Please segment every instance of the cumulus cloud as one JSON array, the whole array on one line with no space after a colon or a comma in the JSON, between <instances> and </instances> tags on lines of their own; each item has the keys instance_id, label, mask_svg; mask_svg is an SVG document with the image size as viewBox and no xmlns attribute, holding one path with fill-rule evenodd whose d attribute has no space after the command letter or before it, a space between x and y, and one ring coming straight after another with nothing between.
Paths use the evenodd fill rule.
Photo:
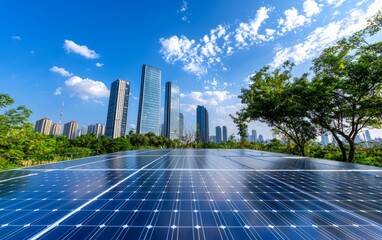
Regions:
<instances>
[{"instance_id":1,"label":"cumulus cloud","mask_svg":"<svg viewBox=\"0 0 382 240\"><path fill-rule=\"evenodd\" d=\"M367 26L367 19L375 15L378 10L382 8L382 2L379 0L375 0L366 10L354 9L350 11L348 17L341 20L332 22L322 27L318 27L313 31L301 42L291 47L283 48L276 48L276 54L271 65L273 67L277 67L287 60L291 60L298 64L307 60L315 57L325 48L333 44L340 39L349 36L355 32L360 30Z\"/></svg>"},{"instance_id":2,"label":"cumulus cloud","mask_svg":"<svg viewBox=\"0 0 382 240\"><path fill-rule=\"evenodd\" d=\"M205 92L194 91L189 93L185 93L181 94L181 98L183 98L190 101L195 104L201 105L212 106L216 106L232 98L234 95L230 94L230 92L225 90L223 91L213 90L215 91L203 91Z\"/></svg>"},{"instance_id":3,"label":"cumulus cloud","mask_svg":"<svg viewBox=\"0 0 382 240\"><path fill-rule=\"evenodd\" d=\"M268 12L272 10L271 8L261 7L257 12L256 17L248 22L247 23L241 22L235 32L235 35L236 45L240 47L244 47L250 45L252 45L257 42L266 40L265 38L264 40L264 35L259 34L259 30L264 21L269 18Z\"/></svg>"},{"instance_id":4,"label":"cumulus cloud","mask_svg":"<svg viewBox=\"0 0 382 240\"><path fill-rule=\"evenodd\" d=\"M327 0L326 2L330 5L334 5L334 7L338 7L342 5L345 1L346 0Z\"/></svg>"},{"instance_id":5,"label":"cumulus cloud","mask_svg":"<svg viewBox=\"0 0 382 240\"><path fill-rule=\"evenodd\" d=\"M265 34L259 34L259 30L265 20L269 18L268 13L272 8L261 7L257 12L256 17L248 21L240 23L238 27L230 31L230 26L219 25L215 28L212 29L199 40L190 39L183 35L179 36L174 35L168 38L160 38L159 42L161 45L160 53L165 61L172 64L179 62L183 64L183 70L190 73L200 76L208 72L208 71L214 64L221 63L222 57L232 55L235 50L234 47L240 48L273 39L274 30L268 29Z\"/></svg>"},{"instance_id":6,"label":"cumulus cloud","mask_svg":"<svg viewBox=\"0 0 382 240\"><path fill-rule=\"evenodd\" d=\"M96 59L100 57L100 55L95 52L96 51L90 49L85 45L79 45L76 43L70 40L65 40L63 46L63 47L67 53L71 53L72 52L80 55L86 58L87 59Z\"/></svg>"},{"instance_id":7,"label":"cumulus cloud","mask_svg":"<svg viewBox=\"0 0 382 240\"><path fill-rule=\"evenodd\" d=\"M15 40L21 41L23 39L19 36L13 36L11 37L14 41Z\"/></svg>"},{"instance_id":8,"label":"cumulus cloud","mask_svg":"<svg viewBox=\"0 0 382 240\"><path fill-rule=\"evenodd\" d=\"M59 96L57 95L61 95L62 87L59 87L55 90L54 95Z\"/></svg>"},{"instance_id":9,"label":"cumulus cloud","mask_svg":"<svg viewBox=\"0 0 382 240\"><path fill-rule=\"evenodd\" d=\"M68 77L72 76L73 74L68 72L68 71L63 68L55 66L53 66L53 67L49 69L49 71L60 74L61 76Z\"/></svg>"},{"instance_id":10,"label":"cumulus cloud","mask_svg":"<svg viewBox=\"0 0 382 240\"><path fill-rule=\"evenodd\" d=\"M303 26L308 20L308 18L303 15L301 15L299 14L297 9L293 7L290 9L285 10L284 15L285 13L285 19L279 19L279 25L283 28L280 30L284 33L288 31L290 31L296 28Z\"/></svg>"},{"instance_id":11,"label":"cumulus cloud","mask_svg":"<svg viewBox=\"0 0 382 240\"><path fill-rule=\"evenodd\" d=\"M105 65L102 63L98 63L98 61L95 65L97 66L95 67L103 67Z\"/></svg>"},{"instance_id":12,"label":"cumulus cloud","mask_svg":"<svg viewBox=\"0 0 382 240\"><path fill-rule=\"evenodd\" d=\"M182 3L181 7L178 12L182 14L182 21L188 21L188 12L187 14L188 6L188 2L185 0L183 0Z\"/></svg>"},{"instance_id":13,"label":"cumulus cloud","mask_svg":"<svg viewBox=\"0 0 382 240\"><path fill-rule=\"evenodd\" d=\"M311 17L312 16L320 13L321 9L319 5L313 0L306 0L303 5L303 9L307 17Z\"/></svg>"},{"instance_id":14,"label":"cumulus cloud","mask_svg":"<svg viewBox=\"0 0 382 240\"><path fill-rule=\"evenodd\" d=\"M84 101L92 100L96 100L100 98L104 98L109 97L109 91L106 86L103 82L97 81L87 78L83 79L83 78L77 76L73 76L65 81L65 84L68 89L73 96L78 96Z\"/></svg>"}]
</instances>

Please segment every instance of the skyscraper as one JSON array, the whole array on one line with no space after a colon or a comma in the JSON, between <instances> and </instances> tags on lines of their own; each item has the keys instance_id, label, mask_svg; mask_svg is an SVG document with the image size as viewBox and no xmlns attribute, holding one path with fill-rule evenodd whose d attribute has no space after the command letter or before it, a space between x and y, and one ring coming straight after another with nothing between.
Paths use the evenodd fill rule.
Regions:
<instances>
[{"instance_id":1,"label":"skyscraper","mask_svg":"<svg viewBox=\"0 0 382 240\"><path fill-rule=\"evenodd\" d=\"M107 118L106 123L105 134L108 138L112 138L112 139L120 137L125 135L126 129L127 118L128 110L128 105L130 89L130 83L124 80L119 79L111 83L111 88L108 109Z\"/></svg>"},{"instance_id":2,"label":"skyscraper","mask_svg":"<svg viewBox=\"0 0 382 240\"><path fill-rule=\"evenodd\" d=\"M221 143L222 141L222 131L220 126L218 126L215 128L216 132L216 137L215 142L217 143Z\"/></svg>"},{"instance_id":3,"label":"skyscraper","mask_svg":"<svg viewBox=\"0 0 382 240\"><path fill-rule=\"evenodd\" d=\"M105 134L105 126L101 124L100 124L96 123L98 124L89 125L87 129L87 134L95 134L97 138Z\"/></svg>"},{"instance_id":4,"label":"skyscraper","mask_svg":"<svg viewBox=\"0 0 382 240\"><path fill-rule=\"evenodd\" d=\"M196 141L199 142L208 142L209 140L209 120L208 113L207 109L203 106L199 106L198 104L197 109L197 120L196 129L197 127L196 134Z\"/></svg>"},{"instance_id":5,"label":"skyscraper","mask_svg":"<svg viewBox=\"0 0 382 240\"><path fill-rule=\"evenodd\" d=\"M258 138L257 140L257 132L254 128L252 131L252 136L251 134L250 141L253 142L257 142Z\"/></svg>"},{"instance_id":6,"label":"skyscraper","mask_svg":"<svg viewBox=\"0 0 382 240\"><path fill-rule=\"evenodd\" d=\"M170 82L166 82L165 91L165 98L164 121L165 135L167 138L174 139L179 139L179 111L180 105L179 101L180 95L179 87L174 85Z\"/></svg>"},{"instance_id":7,"label":"skyscraper","mask_svg":"<svg viewBox=\"0 0 382 240\"><path fill-rule=\"evenodd\" d=\"M52 135L59 136L61 133L61 123L54 123L50 131L51 136Z\"/></svg>"},{"instance_id":8,"label":"skyscraper","mask_svg":"<svg viewBox=\"0 0 382 240\"><path fill-rule=\"evenodd\" d=\"M78 123L74 121L73 121L66 123L64 126L63 134L69 139L74 139L76 137L78 128Z\"/></svg>"},{"instance_id":9,"label":"skyscraper","mask_svg":"<svg viewBox=\"0 0 382 240\"><path fill-rule=\"evenodd\" d=\"M264 140L262 134L259 134L258 139L259 142L264 142Z\"/></svg>"},{"instance_id":10,"label":"skyscraper","mask_svg":"<svg viewBox=\"0 0 382 240\"><path fill-rule=\"evenodd\" d=\"M184 135L184 118L183 113L179 113L179 136L181 139Z\"/></svg>"},{"instance_id":11,"label":"skyscraper","mask_svg":"<svg viewBox=\"0 0 382 240\"><path fill-rule=\"evenodd\" d=\"M160 131L159 127L160 115L160 105L161 83L161 70L155 68L148 65L144 64L142 68L142 73L140 93L140 97L138 114L137 127L137 134L144 134L149 132L153 132L158 136Z\"/></svg>"},{"instance_id":12,"label":"skyscraper","mask_svg":"<svg viewBox=\"0 0 382 240\"><path fill-rule=\"evenodd\" d=\"M222 129L223 131L223 142L227 142L228 138L227 140L227 127L225 126L224 125Z\"/></svg>"},{"instance_id":13,"label":"skyscraper","mask_svg":"<svg viewBox=\"0 0 382 240\"><path fill-rule=\"evenodd\" d=\"M321 145L323 146L327 146L329 143L329 134L330 133L326 132L322 134L321 137Z\"/></svg>"},{"instance_id":14,"label":"skyscraper","mask_svg":"<svg viewBox=\"0 0 382 240\"><path fill-rule=\"evenodd\" d=\"M38 132L45 135L49 135L50 133L52 122L53 121L47 118L44 118L37 121L36 122L34 130L36 132Z\"/></svg>"},{"instance_id":15,"label":"skyscraper","mask_svg":"<svg viewBox=\"0 0 382 240\"><path fill-rule=\"evenodd\" d=\"M365 133L365 139L367 142L371 142L372 140L371 135L369 130L366 130Z\"/></svg>"}]
</instances>

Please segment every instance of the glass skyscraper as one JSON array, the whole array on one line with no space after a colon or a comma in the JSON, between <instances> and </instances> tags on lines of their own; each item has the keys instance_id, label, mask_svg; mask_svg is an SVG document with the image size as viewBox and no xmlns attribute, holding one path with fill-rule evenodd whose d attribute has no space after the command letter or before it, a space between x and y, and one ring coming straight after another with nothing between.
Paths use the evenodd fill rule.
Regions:
<instances>
[{"instance_id":1,"label":"glass skyscraper","mask_svg":"<svg viewBox=\"0 0 382 240\"><path fill-rule=\"evenodd\" d=\"M179 136L181 139L184 135L184 118L183 113L179 113Z\"/></svg>"},{"instance_id":2,"label":"glass skyscraper","mask_svg":"<svg viewBox=\"0 0 382 240\"><path fill-rule=\"evenodd\" d=\"M209 120L208 113L207 109L203 106L199 106L198 104L197 109L197 123L196 128L197 126L196 135L196 141L199 142L208 142L209 140Z\"/></svg>"},{"instance_id":3,"label":"glass skyscraper","mask_svg":"<svg viewBox=\"0 0 382 240\"><path fill-rule=\"evenodd\" d=\"M223 142L227 142L227 127L225 126L224 125L222 129L223 133Z\"/></svg>"},{"instance_id":4,"label":"glass skyscraper","mask_svg":"<svg viewBox=\"0 0 382 240\"><path fill-rule=\"evenodd\" d=\"M119 79L111 83L111 88L108 109L106 125L105 134L108 138L112 138L112 139L120 137L125 136L126 130L127 119L128 109L129 96L130 92L130 83L124 80Z\"/></svg>"},{"instance_id":5,"label":"glass skyscraper","mask_svg":"<svg viewBox=\"0 0 382 240\"><path fill-rule=\"evenodd\" d=\"M222 130L220 126L218 126L215 128L216 132L216 138L215 143L221 143L222 141Z\"/></svg>"},{"instance_id":6,"label":"glass skyscraper","mask_svg":"<svg viewBox=\"0 0 382 240\"><path fill-rule=\"evenodd\" d=\"M174 139L179 139L180 134L179 129L179 111L180 105L179 101L180 95L179 87L174 85L170 82L166 82L165 89L165 100L164 119L164 123L165 135L167 138Z\"/></svg>"},{"instance_id":7,"label":"glass skyscraper","mask_svg":"<svg viewBox=\"0 0 382 240\"><path fill-rule=\"evenodd\" d=\"M142 68L142 73L140 93L140 97L138 114L137 129L137 134L144 134L150 132L152 132L159 136L160 129L160 106L161 84L161 70L148 65L144 64Z\"/></svg>"}]
</instances>

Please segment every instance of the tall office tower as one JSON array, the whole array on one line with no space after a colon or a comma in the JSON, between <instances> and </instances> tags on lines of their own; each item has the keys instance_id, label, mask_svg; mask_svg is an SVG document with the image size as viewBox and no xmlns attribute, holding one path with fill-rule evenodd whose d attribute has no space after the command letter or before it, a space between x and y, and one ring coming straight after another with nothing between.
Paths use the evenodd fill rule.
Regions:
<instances>
[{"instance_id":1,"label":"tall office tower","mask_svg":"<svg viewBox=\"0 0 382 240\"><path fill-rule=\"evenodd\" d=\"M139 108L138 112L137 129L137 134L144 134L150 132L152 132L159 136L160 108L161 82L161 70L155 68L148 65L144 64L142 68L142 72L140 94Z\"/></svg>"},{"instance_id":2,"label":"tall office tower","mask_svg":"<svg viewBox=\"0 0 382 240\"><path fill-rule=\"evenodd\" d=\"M321 145L323 146L327 146L329 143L329 133L326 132L322 134L321 139Z\"/></svg>"},{"instance_id":3,"label":"tall office tower","mask_svg":"<svg viewBox=\"0 0 382 240\"><path fill-rule=\"evenodd\" d=\"M371 142L372 140L371 135L369 130L366 130L365 133L365 139L367 142Z\"/></svg>"},{"instance_id":4,"label":"tall office tower","mask_svg":"<svg viewBox=\"0 0 382 240\"><path fill-rule=\"evenodd\" d=\"M73 121L66 123L64 126L63 134L69 139L74 139L76 137L78 128L78 123L74 121Z\"/></svg>"},{"instance_id":5,"label":"tall office tower","mask_svg":"<svg viewBox=\"0 0 382 240\"><path fill-rule=\"evenodd\" d=\"M105 126L102 125L102 124L96 123L98 124L93 124L88 126L87 130L87 134L96 134L94 135L98 138L103 135L104 135L105 131Z\"/></svg>"},{"instance_id":6,"label":"tall office tower","mask_svg":"<svg viewBox=\"0 0 382 240\"><path fill-rule=\"evenodd\" d=\"M264 142L264 140L262 134L259 134L258 139L259 142Z\"/></svg>"},{"instance_id":7,"label":"tall office tower","mask_svg":"<svg viewBox=\"0 0 382 240\"><path fill-rule=\"evenodd\" d=\"M228 138L227 140L227 127L225 126L224 125L222 129L223 133L223 141L224 143L227 142Z\"/></svg>"},{"instance_id":8,"label":"tall office tower","mask_svg":"<svg viewBox=\"0 0 382 240\"><path fill-rule=\"evenodd\" d=\"M179 87L174 85L170 82L166 82L165 89L165 98L164 121L165 135L167 138L174 139L179 139L179 111L180 105L179 101L180 95Z\"/></svg>"},{"instance_id":9,"label":"tall office tower","mask_svg":"<svg viewBox=\"0 0 382 240\"><path fill-rule=\"evenodd\" d=\"M160 125L160 136L166 136L165 133L165 125L166 124L162 123Z\"/></svg>"},{"instance_id":10,"label":"tall office tower","mask_svg":"<svg viewBox=\"0 0 382 240\"><path fill-rule=\"evenodd\" d=\"M197 108L197 112L196 137L197 142L208 142L209 140L209 120L208 113L207 109L203 106L199 106L198 104Z\"/></svg>"},{"instance_id":11,"label":"tall office tower","mask_svg":"<svg viewBox=\"0 0 382 240\"><path fill-rule=\"evenodd\" d=\"M251 142L257 142L257 132L254 128L252 131L251 140Z\"/></svg>"},{"instance_id":12,"label":"tall office tower","mask_svg":"<svg viewBox=\"0 0 382 240\"><path fill-rule=\"evenodd\" d=\"M44 118L37 121L36 122L34 130L36 132L38 132L45 135L49 135L51 130L52 122L53 121L47 118Z\"/></svg>"},{"instance_id":13,"label":"tall office tower","mask_svg":"<svg viewBox=\"0 0 382 240\"><path fill-rule=\"evenodd\" d=\"M130 90L130 83L124 80L118 79L116 81L112 82L111 87L107 116L105 134L109 138L114 139L123 136L125 136L128 110L128 106Z\"/></svg>"},{"instance_id":14,"label":"tall office tower","mask_svg":"<svg viewBox=\"0 0 382 240\"><path fill-rule=\"evenodd\" d=\"M50 133L52 135L59 136L61 133L61 124L59 123L54 123L51 128Z\"/></svg>"},{"instance_id":15,"label":"tall office tower","mask_svg":"<svg viewBox=\"0 0 382 240\"><path fill-rule=\"evenodd\" d=\"M179 136L181 139L184 135L184 118L183 113L179 113Z\"/></svg>"},{"instance_id":16,"label":"tall office tower","mask_svg":"<svg viewBox=\"0 0 382 240\"><path fill-rule=\"evenodd\" d=\"M220 126L218 126L215 128L216 132L216 137L215 142L217 143L221 143L222 141L222 131Z\"/></svg>"}]
</instances>

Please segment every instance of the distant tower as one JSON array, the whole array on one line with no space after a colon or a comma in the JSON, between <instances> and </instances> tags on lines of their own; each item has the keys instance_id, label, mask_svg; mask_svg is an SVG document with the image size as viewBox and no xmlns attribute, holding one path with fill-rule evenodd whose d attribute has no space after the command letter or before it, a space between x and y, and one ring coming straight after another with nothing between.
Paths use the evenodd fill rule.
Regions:
<instances>
[{"instance_id":1,"label":"distant tower","mask_svg":"<svg viewBox=\"0 0 382 240\"><path fill-rule=\"evenodd\" d=\"M61 126L63 126L59 123L54 123L52 126L51 131L50 129L50 134L52 135L59 136L61 133Z\"/></svg>"},{"instance_id":2,"label":"distant tower","mask_svg":"<svg viewBox=\"0 0 382 240\"><path fill-rule=\"evenodd\" d=\"M197 142L208 142L210 138L209 137L209 120L208 113L207 109L203 106L199 106L198 104L197 108L197 112L196 137Z\"/></svg>"},{"instance_id":3,"label":"distant tower","mask_svg":"<svg viewBox=\"0 0 382 240\"><path fill-rule=\"evenodd\" d=\"M184 135L184 118L183 113L179 113L179 136L181 139Z\"/></svg>"},{"instance_id":4,"label":"distant tower","mask_svg":"<svg viewBox=\"0 0 382 240\"><path fill-rule=\"evenodd\" d=\"M142 68L142 72L139 104L137 126L137 134L144 134L149 132L153 132L158 136L160 132L160 108L161 86L161 70L148 65L144 64Z\"/></svg>"},{"instance_id":5,"label":"distant tower","mask_svg":"<svg viewBox=\"0 0 382 240\"><path fill-rule=\"evenodd\" d=\"M166 82L165 89L165 100L164 119L164 123L165 135L167 138L174 139L179 139L179 111L180 105L179 101L180 95L179 87L174 85L170 82Z\"/></svg>"},{"instance_id":6,"label":"distant tower","mask_svg":"<svg viewBox=\"0 0 382 240\"><path fill-rule=\"evenodd\" d=\"M87 134L95 134L97 138L98 138L103 135L104 135L105 131L105 126L101 124L97 123L98 124L90 125L88 126L87 130Z\"/></svg>"},{"instance_id":7,"label":"distant tower","mask_svg":"<svg viewBox=\"0 0 382 240\"><path fill-rule=\"evenodd\" d=\"M254 128L252 131L251 140L251 142L257 142L258 138L257 140L257 132Z\"/></svg>"},{"instance_id":8,"label":"distant tower","mask_svg":"<svg viewBox=\"0 0 382 240\"><path fill-rule=\"evenodd\" d=\"M223 133L223 142L227 142L228 138L227 140L227 127L225 126L224 125L222 129Z\"/></svg>"},{"instance_id":9,"label":"distant tower","mask_svg":"<svg viewBox=\"0 0 382 240\"><path fill-rule=\"evenodd\" d=\"M329 143L329 133L326 132L322 134L321 139L321 145L323 146L327 146Z\"/></svg>"},{"instance_id":10,"label":"distant tower","mask_svg":"<svg viewBox=\"0 0 382 240\"><path fill-rule=\"evenodd\" d=\"M371 135L369 130L366 130L365 133L365 139L367 142L371 142L372 140Z\"/></svg>"},{"instance_id":11,"label":"distant tower","mask_svg":"<svg viewBox=\"0 0 382 240\"><path fill-rule=\"evenodd\" d=\"M218 126L215 128L216 132L216 137L215 142L217 143L221 143L222 141L222 131L220 126Z\"/></svg>"},{"instance_id":12,"label":"distant tower","mask_svg":"<svg viewBox=\"0 0 382 240\"><path fill-rule=\"evenodd\" d=\"M105 134L107 137L113 139L118 137L125 136L127 119L128 109L129 96L130 92L130 83L124 80L118 79L116 81L112 82L111 86L107 116Z\"/></svg>"},{"instance_id":13,"label":"distant tower","mask_svg":"<svg viewBox=\"0 0 382 240\"><path fill-rule=\"evenodd\" d=\"M259 134L258 139L259 142L264 142L264 140L262 134Z\"/></svg>"},{"instance_id":14,"label":"distant tower","mask_svg":"<svg viewBox=\"0 0 382 240\"><path fill-rule=\"evenodd\" d=\"M45 135L49 135L51 130L52 122L53 121L47 118L44 118L37 121L36 122L34 131Z\"/></svg>"},{"instance_id":15,"label":"distant tower","mask_svg":"<svg viewBox=\"0 0 382 240\"><path fill-rule=\"evenodd\" d=\"M64 126L63 134L69 139L73 139L77 136L78 124L77 122L73 121L66 123Z\"/></svg>"}]
</instances>

